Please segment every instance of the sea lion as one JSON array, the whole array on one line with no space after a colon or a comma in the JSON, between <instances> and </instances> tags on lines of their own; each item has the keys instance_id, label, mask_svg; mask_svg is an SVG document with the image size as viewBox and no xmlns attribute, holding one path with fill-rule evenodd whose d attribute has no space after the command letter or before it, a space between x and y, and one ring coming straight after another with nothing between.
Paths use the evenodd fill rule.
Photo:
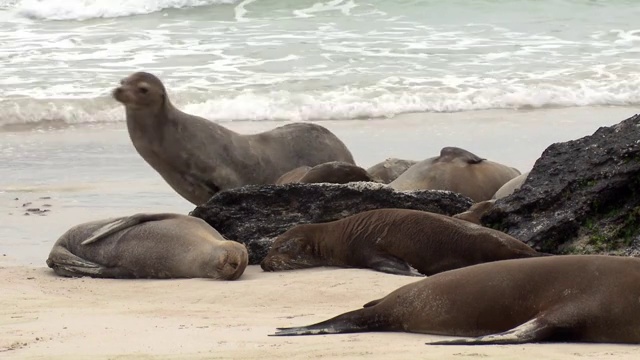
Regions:
<instances>
[{"instance_id":1,"label":"sea lion","mask_svg":"<svg viewBox=\"0 0 640 360\"><path fill-rule=\"evenodd\" d=\"M147 214L139 213L131 216L94 221L74 226L59 238L52 249L46 262L58 275L71 277L82 276L105 278L211 278L225 280L234 280L240 277L248 264L248 253L245 246L237 242L227 240L203 220L195 217L168 213Z\"/></svg>"},{"instance_id":2,"label":"sea lion","mask_svg":"<svg viewBox=\"0 0 640 360\"><path fill-rule=\"evenodd\" d=\"M388 158L384 161L374 165L367 169L367 172L374 178L385 184L388 184L394 180L412 166L419 162L412 160L407 160L395 158Z\"/></svg>"},{"instance_id":3,"label":"sea lion","mask_svg":"<svg viewBox=\"0 0 640 360\"><path fill-rule=\"evenodd\" d=\"M304 171L305 167L300 167L285 174L276 181L276 184L281 184L297 182L298 183L332 183L343 184L361 181L373 182L374 180L365 169L353 164L342 162L334 161L325 163L309 168Z\"/></svg>"},{"instance_id":4,"label":"sea lion","mask_svg":"<svg viewBox=\"0 0 640 360\"><path fill-rule=\"evenodd\" d=\"M219 191L251 184L272 184L283 174L300 166L312 166L331 161L355 163L351 153L340 139L324 127L309 123L295 123L284 125L262 133L241 135L204 118L184 113L172 105L162 82L154 75L144 72L136 72L121 81L121 85L113 90L113 97L125 106L127 127L133 145L142 158L181 196L196 205L201 205Z\"/></svg>"},{"instance_id":5,"label":"sea lion","mask_svg":"<svg viewBox=\"0 0 640 360\"><path fill-rule=\"evenodd\" d=\"M380 331L392 331L468 337L450 340L430 342L426 344L453 345L515 344L550 341L621 343L640 343L640 258L599 255L564 255L550 257L510 260L481 264L445 272L401 287L382 298L365 304L364 308L348 312L317 324L301 327L281 328L273 335L312 335Z\"/></svg>"},{"instance_id":6,"label":"sea lion","mask_svg":"<svg viewBox=\"0 0 640 360\"><path fill-rule=\"evenodd\" d=\"M328 266L368 268L387 273L416 276L420 274L431 275L444 271L485 262L517 258L544 256L520 241L504 233L440 214L408 209L379 209L362 212L336 221L323 223L298 225L278 236L273 243L267 255L260 264L264 271L290 270L320 266Z\"/></svg>"},{"instance_id":7,"label":"sea lion","mask_svg":"<svg viewBox=\"0 0 640 360\"><path fill-rule=\"evenodd\" d=\"M277 185L300 182L298 180L307 173L312 167L308 166L302 166L297 168L296 168L287 172L277 179L275 183Z\"/></svg>"},{"instance_id":8,"label":"sea lion","mask_svg":"<svg viewBox=\"0 0 640 360\"><path fill-rule=\"evenodd\" d=\"M393 188L400 191L411 190L447 190L459 193L468 197L477 202L489 200L502 185L520 174L517 169L481 158L466 150L455 147L443 147L439 156L424 160L414 165L389 184Z\"/></svg>"},{"instance_id":9,"label":"sea lion","mask_svg":"<svg viewBox=\"0 0 640 360\"><path fill-rule=\"evenodd\" d=\"M467 211L457 214L453 215L453 219L454 218L465 220L475 224L482 225L481 221L482 217L492 209L493 209L496 199L492 199L490 200L483 201L473 204Z\"/></svg>"},{"instance_id":10,"label":"sea lion","mask_svg":"<svg viewBox=\"0 0 640 360\"><path fill-rule=\"evenodd\" d=\"M503 186L499 188L493 196L492 199L499 199L510 195L516 190L520 188L526 180L530 172L526 172L506 182Z\"/></svg>"}]
</instances>

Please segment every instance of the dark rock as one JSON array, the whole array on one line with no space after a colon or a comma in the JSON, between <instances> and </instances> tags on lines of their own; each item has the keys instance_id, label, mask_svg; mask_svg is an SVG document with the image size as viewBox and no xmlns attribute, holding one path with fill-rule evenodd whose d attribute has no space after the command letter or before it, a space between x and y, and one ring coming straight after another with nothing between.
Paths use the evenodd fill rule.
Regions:
<instances>
[{"instance_id":1,"label":"dark rock","mask_svg":"<svg viewBox=\"0 0 640 360\"><path fill-rule=\"evenodd\" d=\"M540 251L555 253L596 253L640 256L640 116L636 115L614 126L600 128L593 135L570 141L549 146L535 164L523 186L513 194L497 201L494 208L481 219L484 225L506 232Z\"/></svg>"},{"instance_id":2,"label":"dark rock","mask_svg":"<svg viewBox=\"0 0 640 360\"><path fill-rule=\"evenodd\" d=\"M414 209L452 215L465 210L471 206L472 200L454 192L429 190L406 192L396 191L385 185L371 182L358 182L347 184L304 184L294 183L282 185L252 185L220 192L215 195L205 204L194 209L190 215L204 219L225 237L245 244L249 251L249 264L257 264L265 257L274 238L294 226L303 223L316 223L334 221L364 211L383 208L397 208Z\"/></svg>"}]
</instances>

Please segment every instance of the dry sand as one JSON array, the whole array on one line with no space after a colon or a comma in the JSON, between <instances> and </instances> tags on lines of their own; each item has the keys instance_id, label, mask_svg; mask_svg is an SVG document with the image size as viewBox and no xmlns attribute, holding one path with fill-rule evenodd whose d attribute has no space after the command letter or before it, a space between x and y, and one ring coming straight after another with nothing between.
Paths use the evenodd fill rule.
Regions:
<instances>
[{"instance_id":1,"label":"dry sand","mask_svg":"<svg viewBox=\"0 0 640 360\"><path fill-rule=\"evenodd\" d=\"M322 320L362 305L416 279L380 273L371 270L323 268L277 273L265 273L257 266L250 266L240 280L229 282L199 279L177 280L120 280L83 278L71 279L57 277L47 268L34 268L19 266L1 266L0 280L3 285L0 297L0 358L39 359L135 359L168 358L185 359L282 359L347 358L388 359L453 359L478 358L507 359L639 359L640 346L601 344L539 344L471 347L457 346L428 346L423 343L438 336L402 333L369 333L296 337L267 337L276 327L302 325Z\"/></svg>"}]
</instances>

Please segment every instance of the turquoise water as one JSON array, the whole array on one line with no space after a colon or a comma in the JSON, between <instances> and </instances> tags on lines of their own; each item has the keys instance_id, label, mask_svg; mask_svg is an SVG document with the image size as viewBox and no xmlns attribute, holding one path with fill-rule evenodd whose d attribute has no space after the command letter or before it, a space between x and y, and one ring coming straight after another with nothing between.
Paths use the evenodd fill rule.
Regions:
<instances>
[{"instance_id":1,"label":"turquoise water","mask_svg":"<svg viewBox=\"0 0 640 360\"><path fill-rule=\"evenodd\" d=\"M305 120L386 117L409 112L447 112L505 108L510 109L599 105L637 106L640 102L640 25L640 6L637 1L519 0L456 0L450 1L410 0L244 0L143 0L139 1L87 0L79 1L35 0L0 0L0 125L54 121L58 123L123 122L123 110L107 95L122 77L140 69L155 73L165 81L175 103L186 111L218 121L257 120Z\"/></svg>"}]
</instances>

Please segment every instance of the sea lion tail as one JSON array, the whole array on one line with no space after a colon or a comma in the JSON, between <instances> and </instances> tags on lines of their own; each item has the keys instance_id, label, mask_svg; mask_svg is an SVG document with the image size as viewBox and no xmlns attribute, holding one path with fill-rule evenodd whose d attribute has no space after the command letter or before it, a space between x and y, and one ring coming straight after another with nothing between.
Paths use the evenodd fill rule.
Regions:
<instances>
[{"instance_id":1,"label":"sea lion tail","mask_svg":"<svg viewBox=\"0 0 640 360\"><path fill-rule=\"evenodd\" d=\"M145 222L162 220L172 218L176 216L175 214L167 213L150 214L144 213L140 213L125 217L118 218L104 225L92 233L92 235L81 243L83 246L100 240L106 238L106 237L119 231Z\"/></svg>"},{"instance_id":2,"label":"sea lion tail","mask_svg":"<svg viewBox=\"0 0 640 360\"><path fill-rule=\"evenodd\" d=\"M342 314L330 319L314 324L300 327L278 328L274 334L268 336L288 336L333 334L364 332L388 330L390 328L389 323L384 317L379 314L373 315L370 307L356 310Z\"/></svg>"}]
</instances>

